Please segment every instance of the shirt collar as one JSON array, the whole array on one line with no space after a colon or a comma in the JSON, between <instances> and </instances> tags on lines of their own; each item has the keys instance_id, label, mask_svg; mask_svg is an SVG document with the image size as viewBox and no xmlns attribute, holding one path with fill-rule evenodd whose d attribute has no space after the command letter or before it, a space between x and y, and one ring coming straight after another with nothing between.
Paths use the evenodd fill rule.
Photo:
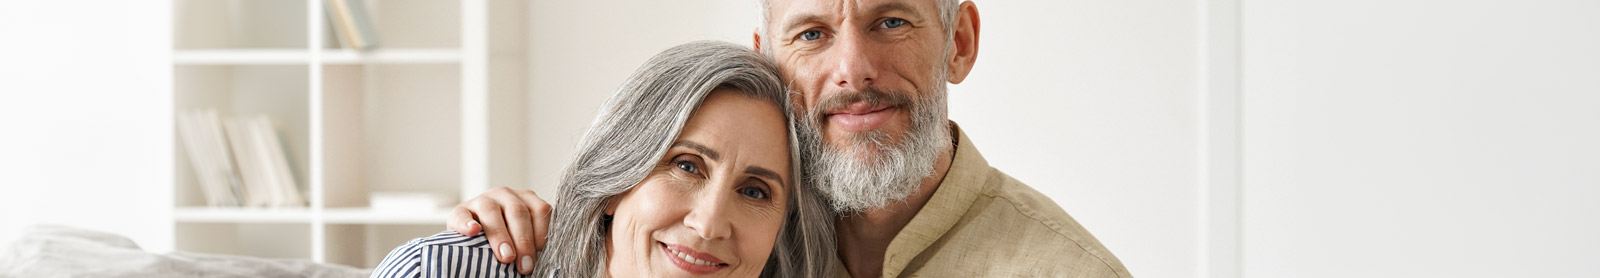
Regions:
<instances>
[{"instance_id":1,"label":"shirt collar","mask_svg":"<svg viewBox=\"0 0 1600 278\"><path fill-rule=\"evenodd\" d=\"M910 261L944 235L966 212L982 191L986 189L984 181L986 174L991 169L974 144L960 129L958 125L952 121L950 126L957 139L955 143L956 148L952 162L942 181L929 200L903 229L893 239L885 255L883 277L897 277Z\"/></svg>"}]
</instances>

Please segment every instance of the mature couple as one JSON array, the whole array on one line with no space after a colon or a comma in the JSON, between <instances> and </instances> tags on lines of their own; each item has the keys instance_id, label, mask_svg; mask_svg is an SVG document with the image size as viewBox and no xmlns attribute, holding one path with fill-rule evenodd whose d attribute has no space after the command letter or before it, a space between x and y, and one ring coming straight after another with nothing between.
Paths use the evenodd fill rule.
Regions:
<instances>
[{"instance_id":1,"label":"mature couple","mask_svg":"<svg viewBox=\"0 0 1600 278\"><path fill-rule=\"evenodd\" d=\"M694 276L775 277L973 276L1130 277L1118 259L1047 197L991 167L947 115L946 83L960 83L975 63L980 21L974 3L952 0L763 0L762 23L754 35L755 51L726 43L700 42L673 47L650 59L604 104L563 175L553 209L531 191L497 188L455 208L447 232L409 242L389 253L373 277L493 276L628 277Z\"/></svg>"}]
</instances>

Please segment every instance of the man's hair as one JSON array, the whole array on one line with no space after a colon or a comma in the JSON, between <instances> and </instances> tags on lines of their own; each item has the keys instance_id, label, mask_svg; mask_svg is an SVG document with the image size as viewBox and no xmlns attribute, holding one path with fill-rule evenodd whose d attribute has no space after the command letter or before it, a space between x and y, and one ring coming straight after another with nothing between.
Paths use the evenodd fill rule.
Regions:
<instances>
[{"instance_id":1,"label":"man's hair","mask_svg":"<svg viewBox=\"0 0 1600 278\"><path fill-rule=\"evenodd\" d=\"M948 49L949 44L953 44L954 32L954 24L956 23L961 1L966 0L932 0L937 2L941 21L941 26L945 32ZM768 28L771 18L770 8L768 0L759 0L761 10L759 11L760 18L758 30L761 36L762 54L772 55L772 40L773 35Z\"/></svg>"},{"instance_id":2,"label":"man's hair","mask_svg":"<svg viewBox=\"0 0 1600 278\"><path fill-rule=\"evenodd\" d=\"M651 58L626 81L611 98L606 101L584 137L562 178L554 216L550 224L546 248L539 255L537 276L547 276L554 271L565 277L596 277L608 274L605 246L609 229L602 219L607 202L635 187L648 176L705 98L715 89L726 88L748 97L768 102L781 111L790 104L775 64L764 56L743 47L728 43L701 41L673 47ZM820 277L833 275L832 262L836 252L831 215L821 194L803 182L798 144L792 118L785 113L791 161L791 192L780 232L762 274L766 277Z\"/></svg>"}]
</instances>

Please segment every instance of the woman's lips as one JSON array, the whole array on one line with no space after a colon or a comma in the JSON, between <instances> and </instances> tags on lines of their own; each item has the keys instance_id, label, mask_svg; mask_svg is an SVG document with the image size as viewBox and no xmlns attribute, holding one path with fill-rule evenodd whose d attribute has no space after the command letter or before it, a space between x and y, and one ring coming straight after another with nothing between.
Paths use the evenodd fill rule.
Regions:
<instances>
[{"instance_id":1,"label":"woman's lips","mask_svg":"<svg viewBox=\"0 0 1600 278\"><path fill-rule=\"evenodd\" d=\"M714 273L728 266L729 265L712 255L699 252L687 247L658 242L664 255L676 266L692 274L699 275L706 275Z\"/></svg>"},{"instance_id":2,"label":"woman's lips","mask_svg":"<svg viewBox=\"0 0 1600 278\"><path fill-rule=\"evenodd\" d=\"M847 107L840 109L830 110L826 115L827 121L833 125L848 132L858 132L876 129L884 125L894 114L897 109L896 107L887 105L869 106L865 103L855 103Z\"/></svg>"}]
</instances>

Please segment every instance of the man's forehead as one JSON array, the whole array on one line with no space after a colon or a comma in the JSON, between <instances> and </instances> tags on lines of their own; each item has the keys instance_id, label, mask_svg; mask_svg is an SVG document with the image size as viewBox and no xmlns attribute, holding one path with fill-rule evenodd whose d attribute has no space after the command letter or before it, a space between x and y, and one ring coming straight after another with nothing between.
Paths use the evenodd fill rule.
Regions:
<instances>
[{"instance_id":1,"label":"man's forehead","mask_svg":"<svg viewBox=\"0 0 1600 278\"><path fill-rule=\"evenodd\" d=\"M938 10L936 0L768 0L768 10L764 11L777 23L803 18L832 18L847 14L874 13L895 10L918 13Z\"/></svg>"}]
</instances>

